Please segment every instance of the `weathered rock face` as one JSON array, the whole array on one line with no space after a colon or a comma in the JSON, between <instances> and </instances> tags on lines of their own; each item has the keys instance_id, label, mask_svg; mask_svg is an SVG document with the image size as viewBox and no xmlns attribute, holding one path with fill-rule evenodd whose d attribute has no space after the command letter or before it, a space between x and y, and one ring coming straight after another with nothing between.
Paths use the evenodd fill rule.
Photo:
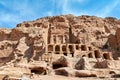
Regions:
<instances>
[{"instance_id":1,"label":"weathered rock face","mask_svg":"<svg viewBox=\"0 0 120 80\"><path fill-rule=\"evenodd\" d=\"M25 62L24 58L22 61L24 61L24 62L19 61L21 62L16 62L15 65L15 67L19 67L28 69L32 72L30 73L40 74L44 74L42 75L47 74L48 70L47 63L43 62L45 61L37 62L37 61L26 63L28 62Z\"/></svg>"},{"instance_id":2,"label":"weathered rock face","mask_svg":"<svg viewBox=\"0 0 120 80\"><path fill-rule=\"evenodd\" d=\"M46 68L47 65L52 66L54 72L54 68L55 70L57 74L62 74L66 76L70 75L80 77L90 77L99 76L100 74L93 73L89 70L96 68L113 68L117 67L119 70L119 65L115 66L111 66L117 64L118 64L120 56L120 20L111 17L103 18L92 16L82 15L84 16L63 15L60 16L57 16L41 18L34 21L23 22L23 23L18 24L16 28L12 29L0 29L0 65L13 64L12 68L13 67L21 67L29 69L31 72L40 73L38 74L45 73L48 68ZM42 66L35 61L39 62L43 61L45 62L45 66ZM26 59L25 63L18 62L18 64L16 64L17 61L21 61L23 60ZM81 70L86 70L85 72L81 72ZM106 60L110 60L110 62L106 62ZM36 63L35 64L31 63L32 61ZM99 59L101 59L101 62L99 62ZM111 61L115 59L117 60L113 61ZM108 73L106 74L109 74L109 70ZM70 72L68 71L71 70Z\"/></svg>"},{"instance_id":3,"label":"weathered rock face","mask_svg":"<svg viewBox=\"0 0 120 80\"><path fill-rule=\"evenodd\" d=\"M55 61L53 61L52 65L54 66L51 66L55 69L59 68L66 67L74 68L76 63L79 59L69 58L71 57L65 56L61 56L60 58Z\"/></svg>"},{"instance_id":4,"label":"weathered rock face","mask_svg":"<svg viewBox=\"0 0 120 80\"><path fill-rule=\"evenodd\" d=\"M17 42L13 41L11 41L3 40L5 41L1 41L0 44L0 65L4 64L4 63L8 62L13 59L14 59L14 54L13 53L15 49L16 45Z\"/></svg>"},{"instance_id":5,"label":"weathered rock face","mask_svg":"<svg viewBox=\"0 0 120 80\"><path fill-rule=\"evenodd\" d=\"M73 69L69 68L58 68L60 69L56 69L55 72L56 76L57 75L70 76L75 76L75 71Z\"/></svg>"},{"instance_id":6,"label":"weathered rock face","mask_svg":"<svg viewBox=\"0 0 120 80\"><path fill-rule=\"evenodd\" d=\"M116 69L120 69L119 65L120 66L119 62L120 62L120 61L113 61L107 60L103 60L105 61L100 61L96 63L96 67L99 68L103 68Z\"/></svg>"},{"instance_id":7,"label":"weathered rock face","mask_svg":"<svg viewBox=\"0 0 120 80\"><path fill-rule=\"evenodd\" d=\"M93 71L90 71L85 70L81 71L76 71L75 74L76 77L97 77L97 72Z\"/></svg>"},{"instance_id":8,"label":"weathered rock face","mask_svg":"<svg viewBox=\"0 0 120 80\"><path fill-rule=\"evenodd\" d=\"M112 49L118 49L119 45L118 43L120 42L119 37L119 33L120 21L114 18L110 17L108 17L104 19L99 17L83 15L84 16L78 16L78 17L71 15L64 15L60 16L48 17L38 19L34 21L29 22L25 22L18 24L16 28L10 30L8 29L0 29L0 41L8 40L9 41L18 41L17 46L16 46L12 49L16 49L20 46L19 42L22 37L24 37L26 38L24 44L25 46L20 49L24 48L25 50L25 47L28 48L26 51L23 51L25 57L28 57L28 59L33 58L31 59L39 60L39 56L43 54L45 52L44 50L46 45L49 44L53 44L58 43L56 44L66 43L85 44L91 44L101 49L105 49L110 50L112 47ZM51 40L55 36L57 37L57 41ZM115 54L117 55L113 57L117 57L119 55ZM113 55L116 51L114 50L113 53ZM116 33L116 36L113 35ZM11 53L11 51L7 53ZM116 31L117 29L117 33ZM62 39L64 40L61 40Z\"/></svg>"},{"instance_id":9,"label":"weathered rock face","mask_svg":"<svg viewBox=\"0 0 120 80\"><path fill-rule=\"evenodd\" d=\"M86 70L91 69L91 65L89 64L89 60L85 57L84 57L80 59L75 66L76 69L81 70Z\"/></svg>"},{"instance_id":10,"label":"weathered rock face","mask_svg":"<svg viewBox=\"0 0 120 80\"><path fill-rule=\"evenodd\" d=\"M20 55L21 56L22 55L23 56L27 50L29 48L25 42L25 39L27 38L24 37L22 38L18 41L18 44L14 52L16 54L19 56Z\"/></svg>"}]
</instances>

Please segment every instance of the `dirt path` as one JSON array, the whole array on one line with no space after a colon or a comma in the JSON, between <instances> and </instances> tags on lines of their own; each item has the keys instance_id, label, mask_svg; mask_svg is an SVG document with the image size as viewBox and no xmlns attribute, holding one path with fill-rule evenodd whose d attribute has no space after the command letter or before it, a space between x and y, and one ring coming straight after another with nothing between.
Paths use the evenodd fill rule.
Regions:
<instances>
[{"instance_id":1,"label":"dirt path","mask_svg":"<svg viewBox=\"0 0 120 80\"><path fill-rule=\"evenodd\" d=\"M110 78L100 78L102 79L98 78L94 78L93 77L91 78L89 77L87 78L88 77L84 78L70 77L58 76L56 75L52 76L44 75L46 76L38 75L40 76L36 75L35 75L33 79L30 80L120 80L120 78L116 79Z\"/></svg>"}]
</instances>

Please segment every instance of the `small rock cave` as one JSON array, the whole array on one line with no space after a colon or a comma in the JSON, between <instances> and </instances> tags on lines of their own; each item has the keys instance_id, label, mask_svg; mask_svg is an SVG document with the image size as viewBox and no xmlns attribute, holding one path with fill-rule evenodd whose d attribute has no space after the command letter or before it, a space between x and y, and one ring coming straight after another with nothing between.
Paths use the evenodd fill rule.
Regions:
<instances>
[{"instance_id":1,"label":"small rock cave","mask_svg":"<svg viewBox=\"0 0 120 80\"><path fill-rule=\"evenodd\" d=\"M46 75L46 70L43 68L32 68L31 71L31 73L37 74L41 74Z\"/></svg>"},{"instance_id":2,"label":"small rock cave","mask_svg":"<svg viewBox=\"0 0 120 80\"><path fill-rule=\"evenodd\" d=\"M65 65L57 63L53 63L53 69L57 69L63 67L67 67L67 65Z\"/></svg>"},{"instance_id":3,"label":"small rock cave","mask_svg":"<svg viewBox=\"0 0 120 80\"><path fill-rule=\"evenodd\" d=\"M114 78L120 78L120 74L115 74L110 77Z\"/></svg>"},{"instance_id":4,"label":"small rock cave","mask_svg":"<svg viewBox=\"0 0 120 80\"><path fill-rule=\"evenodd\" d=\"M103 54L103 57L106 59L110 59L109 56L109 54Z\"/></svg>"},{"instance_id":5,"label":"small rock cave","mask_svg":"<svg viewBox=\"0 0 120 80\"><path fill-rule=\"evenodd\" d=\"M53 69L57 69L58 68L65 67L61 64L53 64Z\"/></svg>"},{"instance_id":6,"label":"small rock cave","mask_svg":"<svg viewBox=\"0 0 120 80\"><path fill-rule=\"evenodd\" d=\"M109 74L116 74L115 71L110 71Z\"/></svg>"}]
</instances>

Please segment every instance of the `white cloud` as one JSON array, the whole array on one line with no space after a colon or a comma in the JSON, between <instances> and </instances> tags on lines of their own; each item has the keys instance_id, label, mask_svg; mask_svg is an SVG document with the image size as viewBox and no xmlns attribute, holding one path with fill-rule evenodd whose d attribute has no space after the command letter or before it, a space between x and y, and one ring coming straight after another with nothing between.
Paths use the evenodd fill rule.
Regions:
<instances>
[{"instance_id":1,"label":"white cloud","mask_svg":"<svg viewBox=\"0 0 120 80\"><path fill-rule=\"evenodd\" d=\"M1 13L0 14L0 26L7 27L11 27L12 28L16 26L14 25L22 20L20 19L19 18L17 15L9 14L5 13L7 14ZM10 26L4 26L4 24L8 25Z\"/></svg>"},{"instance_id":2,"label":"white cloud","mask_svg":"<svg viewBox=\"0 0 120 80\"><path fill-rule=\"evenodd\" d=\"M58 1L57 7L58 6L62 8L62 14L73 14L79 16L77 15L88 14L88 12L81 10L73 10L70 4L72 4L72 2L75 2L81 4L85 4L85 2L89 1L87 0L62 0Z\"/></svg>"},{"instance_id":3,"label":"white cloud","mask_svg":"<svg viewBox=\"0 0 120 80\"><path fill-rule=\"evenodd\" d=\"M92 12L86 9L87 10L81 10L83 9L79 10L75 9L77 10L73 10L71 5L69 5L73 3L71 2L76 2L82 4L86 4L84 3L91 1L89 0L59 0L58 2L57 0L57 5L55 5L62 8L62 14L73 14L78 16L79 15L84 15L82 14L87 15L94 15L102 17L104 17L108 16L108 14L112 12L116 7L117 6L120 4L120 0L114 0L110 2L109 2L105 5L102 6L101 4L102 8L98 8L96 5L95 10L94 8ZM53 2L54 4L56 0L53 0Z\"/></svg>"},{"instance_id":4,"label":"white cloud","mask_svg":"<svg viewBox=\"0 0 120 80\"><path fill-rule=\"evenodd\" d=\"M0 4L1 4L6 8L12 10L9 12L4 10L0 12L0 25L3 26L4 26L5 23L7 23L7 25L10 25L5 27L15 27L16 24L21 22L22 21L26 20L31 17L28 16L32 16L36 14L34 13L33 9L30 8L33 7L28 5L28 1L26 0L23 1L25 2L20 4L19 2L15 1L9 3L9 1L6 1L6 4L5 2L0 0Z\"/></svg>"},{"instance_id":5,"label":"white cloud","mask_svg":"<svg viewBox=\"0 0 120 80\"><path fill-rule=\"evenodd\" d=\"M0 19L1 17L0 21L5 22L17 22L19 20L14 18L18 18L16 15L4 13L0 13Z\"/></svg>"},{"instance_id":6,"label":"white cloud","mask_svg":"<svg viewBox=\"0 0 120 80\"><path fill-rule=\"evenodd\" d=\"M81 3L85 2L85 0L74 0ZM86 0L86 1L87 1L88 0Z\"/></svg>"},{"instance_id":7,"label":"white cloud","mask_svg":"<svg viewBox=\"0 0 120 80\"><path fill-rule=\"evenodd\" d=\"M94 13L99 16L104 17L109 16L107 15L113 11L115 9L116 5L117 7L120 2L119 0L114 0L114 2L112 2L105 6L102 6L104 7L96 12L98 13Z\"/></svg>"},{"instance_id":8,"label":"white cloud","mask_svg":"<svg viewBox=\"0 0 120 80\"><path fill-rule=\"evenodd\" d=\"M37 1L33 0L35 1L35 4L31 5L28 4L32 2L28 2L31 0L24 0L24 2L22 1L14 0L13 2L8 0L4 1L6 0L0 0L0 4L1 4L6 8L11 9L9 10L13 10L13 13L12 11L8 12L0 11L0 24L1 26L4 22L13 27L14 27L13 24L16 24L22 21L27 20L33 19L38 17L47 16L51 16L58 14L73 14L77 16L80 15L91 15L91 14L103 17L107 16L110 12L111 13L120 2L119 0L113 0L112 2L108 2L107 5L102 7L102 9L98 9L97 5L96 8L97 9L92 11L85 9L87 10L83 10L80 8L79 10L75 8L74 10L73 7L75 6L71 6L71 4L80 3L78 4L86 5L87 2L91 0L50 0L52 5L53 6L45 5L46 2L47 4L47 1L42 3L42 0L41 0L41 4L40 2L39 4L40 0L35 0ZM51 7L53 8L47 11L46 9L44 13L44 10L45 6L50 7ZM57 9L56 13L55 14L55 9L56 11ZM42 11L43 9L43 13Z\"/></svg>"},{"instance_id":9,"label":"white cloud","mask_svg":"<svg viewBox=\"0 0 120 80\"><path fill-rule=\"evenodd\" d=\"M71 1L80 2L78 3L82 3L85 1L83 0L75 0L77 1L73 0L58 0L60 1L56 0L50 0L53 8L44 13L44 15L43 15L42 11L41 13L37 12L34 12L39 10L40 7L40 9L41 10L40 6L41 7L45 6L46 5L42 4L42 2L39 4L33 5L29 5L29 1L28 3L29 0L24 0L24 2L15 0L12 2L8 0L9 1L5 0L7 1L0 0L0 5L1 3L4 7L9 9L13 11L8 12L4 12L4 10L0 12L0 25L4 25L4 23L6 23L12 27L15 27L15 23L16 24L22 21L27 20L34 19L35 17L36 15L36 17L41 15L43 16L51 16L55 15L55 7L56 9L61 8L59 9L63 11L61 11L63 15L64 14L69 14L69 13L77 15L82 13L73 12L71 8L70 9L69 4L71 4ZM39 0L38 2L40 2Z\"/></svg>"},{"instance_id":10,"label":"white cloud","mask_svg":"<svg viewBox=\"0 0 120 80\"><path fill-rule=\"evenodd\" d=\"M1 1L0 0L0 4L5 5L5 2Z\"/></svg>"},{"instance_id":11,"label":"white cloud","mask_svg":"<svg viewBox=\"0 0 120 80\"><path fill-rule=\"evenodd\" d=\"M53 16L53 12L51 11L49 11L45 14L47 14L47 16Z\"/></svg>"}]
</instances>

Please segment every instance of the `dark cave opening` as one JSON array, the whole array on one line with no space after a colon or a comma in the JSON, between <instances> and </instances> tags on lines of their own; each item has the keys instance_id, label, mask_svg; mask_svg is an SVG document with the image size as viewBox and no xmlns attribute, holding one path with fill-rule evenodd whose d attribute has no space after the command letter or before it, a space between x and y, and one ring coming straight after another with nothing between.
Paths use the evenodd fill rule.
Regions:
<instances>
[{"instance_id":1,"label":"dark cave opening","mask_svg":"<svg viewBox=\"0 0 120 80\"><path fill-rule=\"evenodd\" d=\"M38 74L44 74L45 76L46 72L45 69L41 68L33 68L32 70L31 68L31 73Z\"/></svg>"},{"instance_id":2,"label":"dark cave opening","mask_svg":"<svg viewBox=\"0 0 120 80\"><path fill-rule=\"evenodd\" d=\"M61 64L53 64L53 69L57 69L63 67L65 67Z\"/></svg>"}]
</instances>

